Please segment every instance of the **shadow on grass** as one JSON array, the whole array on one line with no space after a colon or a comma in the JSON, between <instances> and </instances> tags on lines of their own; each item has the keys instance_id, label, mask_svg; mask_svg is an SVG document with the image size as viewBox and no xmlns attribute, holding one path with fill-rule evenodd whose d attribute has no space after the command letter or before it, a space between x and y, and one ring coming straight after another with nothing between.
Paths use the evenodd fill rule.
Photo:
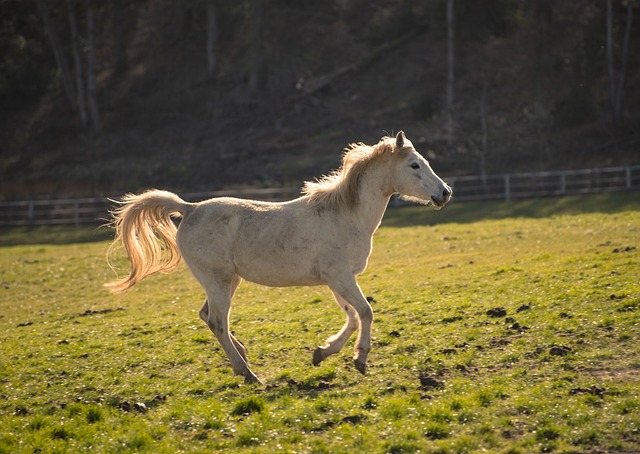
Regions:
<instances>
[{"instance_id":1,"label":"shadow on grass","mask_svg":"<svg viewBox=\"0 0 640 454\"><path fill-rule=\"evenodd\" d=\"M114 236L114 230L108 227L90 226L82 226L78 227L70 226L36 226L34 227L10 227L0 229L0 247L36 244L55 244L60 245L69 244L94 242L112 240Z\"/></svg>"},{"instance_id":2,"label":"shadow on grass","mask_svg":"<svg viewBox=\"0 0 640 454\"><path fill-rule=\"evenodd\" d=\"M587 213L613 213L625 211L640 211L640 191L626 191L578 196L554 197L509 201L490 201L456 202L455 200L440 211L435 211L428 207L416 206L411 206L389 209L381 225L388 227L399 227L419 225L432 225L450 223L468 223L486 220L524 217L533 218L541 218L562 215L573 215Z\"/></svg>"}]
</instances>

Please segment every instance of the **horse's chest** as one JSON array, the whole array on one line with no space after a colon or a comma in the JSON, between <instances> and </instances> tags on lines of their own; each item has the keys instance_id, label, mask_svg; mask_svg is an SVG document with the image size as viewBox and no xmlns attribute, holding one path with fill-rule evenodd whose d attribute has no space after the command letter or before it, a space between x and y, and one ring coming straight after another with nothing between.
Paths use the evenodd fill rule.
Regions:
<instances>
[{"instance_id":1,"label":"horse's chest","mask_svg":"<svg viewBox=\"0 0 640 454\"><path fill-rule=\"evenodd\" d=\"M366 269L368 261L371 251L371 243L369 242L366 244L364 244L354 252L351 260L349 260L352 270L354 274L358 274L362 273Z\"/></svg>"},{"instance_id":2,"label":"horse's chest","mask_svg":"<svg viewBox=\"0 0 640 454\"><path fill-rule=\"evenodd\" d=\"M370 238L352 237L350 241L337 243L332 247L326 249L323 255L324 260L322 260L323 268L335 270L340 269L348 269L354 274L360 274L366 269L369 256L371 252L371 243Z\"/></svg>"}]
</instances>

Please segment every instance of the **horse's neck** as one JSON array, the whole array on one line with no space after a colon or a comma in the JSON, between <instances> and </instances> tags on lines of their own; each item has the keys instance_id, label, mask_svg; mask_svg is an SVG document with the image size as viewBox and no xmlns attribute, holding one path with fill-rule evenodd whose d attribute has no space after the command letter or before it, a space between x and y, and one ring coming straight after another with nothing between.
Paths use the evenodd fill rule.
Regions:
<instances>
[{"instance_id":1,"label":"horse's neck","mask_svg":"<svg viewBox=\"0 0 640 454\"><path fill-rule=\"evenodd\" d=\"M359 202L355 211L357 221L361 228L372 235L378 227L386 210L390 198L393 192L390 185L387 180L385 169L381 166L377 166L368 170L362 177L359 187Z\"/></svg>"}]
</instances>

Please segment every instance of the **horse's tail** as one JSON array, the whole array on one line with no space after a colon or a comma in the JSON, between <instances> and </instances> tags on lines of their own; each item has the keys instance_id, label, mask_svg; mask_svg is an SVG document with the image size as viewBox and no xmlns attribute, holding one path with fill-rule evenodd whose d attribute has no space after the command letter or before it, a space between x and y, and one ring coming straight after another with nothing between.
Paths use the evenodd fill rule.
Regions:
<instances>
[{"instance_id":1,"label":"horse's tail","mask_svg":"<svg viewBox=\"0 0 640 454\"><path fill-rule=\"evenodd\" d=\"M176 242L177 229L170 216L184 216L193 209L193 205L186 202L176 195L170 192L157 190L151 190L139 195L128 194L119 202L120 206L111 213L113 217L112 224L115 228L115 238L107 253L107 259L112 256L117 246L121 241L130 261L131 269L128 277L117 279L106 284L107 288L116 293L125 291L146 277L157 272L168 273L174 270L179 264L181 260L181 255Z\"/></svg>"}]
</instances>

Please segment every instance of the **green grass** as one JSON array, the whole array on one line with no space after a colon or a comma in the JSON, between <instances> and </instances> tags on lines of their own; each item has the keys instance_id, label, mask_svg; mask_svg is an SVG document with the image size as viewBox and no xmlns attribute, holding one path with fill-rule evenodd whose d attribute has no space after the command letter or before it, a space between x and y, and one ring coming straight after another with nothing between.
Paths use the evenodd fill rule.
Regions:
<instances>
[{"instance_id":1,"label":"green grass","mask_svg":"<svg viewBox=\"0 0 640 454\"><path fill-rule=\"evenodd\" d=\"M247 346L253 370L265 381L265 386L246 385L232 373L225 356L197 315L204 295L187 270L150 278L124 296L111 296L101 285L113 277L105 262L104 232L90 229L36 229L0 231L0 448L0 452L213 452L315 452L432 453L633 452L640 450L640 319L640 198L634 193L518 202L454 203L438 213L419 207L391 210L376 237L368 271L358 280L366 294L374 297L373 349L366 378L355 371L351 359L353 343L318 367L311 366L312 350L342 325L343 317L326 288L270 289L246 283L239 288L232 313L232 329ZM500 307L507 313L493 318L486 311Z\"/></svg>"}]
</instances>

